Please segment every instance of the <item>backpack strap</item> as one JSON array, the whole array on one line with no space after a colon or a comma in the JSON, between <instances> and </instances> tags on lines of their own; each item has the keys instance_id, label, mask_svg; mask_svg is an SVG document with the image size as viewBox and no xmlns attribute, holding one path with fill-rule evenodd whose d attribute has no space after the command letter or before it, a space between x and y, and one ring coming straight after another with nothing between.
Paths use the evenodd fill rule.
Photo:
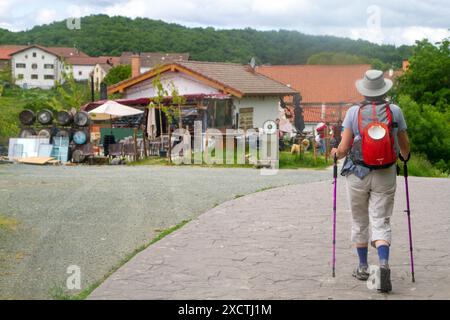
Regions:
<instances>
[{"instance_id":1,"label":"backpack strap","mask_svg":"<svg viewBox=\"0 0 450 320\"><path fill-rule=\"evenodd\" d=\"M392 109L391 111L390 105L388 102L386 105L386 112L389 125L388 126L388 127L391 132L394 126L393 125L394 122L393 119Z\"/></svg>"},{"instance_id":2,"label":"backpack strap","mask_svg":"<svg viewBox=\"0 0 450 320\"><path fill-rule=\"evenodd\" d=\"M358 130L357 135L360 136L361 136L361 132L363 132L362 127L362 114L361 109L365 106L361 104L358 110Z\"/></svg>"},{"instance_id":3,"label":"backpack strap","mask_svg":"<svg viewBox=\"0 0 450 320\"><path fill-rule=\"evenodd\" d=\"M375 101L373 101L372 106L372 120L373 122L377 122L378 121L377 112Z\"/></svg>"}]
</instances>

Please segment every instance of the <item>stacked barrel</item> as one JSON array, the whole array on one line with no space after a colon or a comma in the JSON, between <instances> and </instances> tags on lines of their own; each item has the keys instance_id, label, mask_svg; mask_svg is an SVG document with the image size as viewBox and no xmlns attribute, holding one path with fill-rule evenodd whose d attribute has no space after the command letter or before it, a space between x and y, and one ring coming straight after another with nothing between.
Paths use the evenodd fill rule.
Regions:
<instances>
[{"instance_id":1,"label":"stacked barrel","mask_svg":"<svg viewBox=\"0 0 450 320\"><path fill-rule=\"evenodd\" d=\"M75 114L74 119L74 129L72 149L72 161L76 163L81 163L85 161L85 157L84 146L90 142L90 131L89 133L90 117L87 112L82 111Z\"/></svg>"},{"instance_id":2,"label":"stacked barrel","mask_svg":"<svg viewBox=\"0 0 450 320\"><path fill-rule=\"evenodd\" d=\"M78 112L64 111L59 111L55 113L51 110L47 109L43 109L36 113L34 111L26 109L22 111L19 115L21 126L20 138L28 138L32 137L47 138L52 142L53 138L67 138L70 143L70 147L72 154L77 150L81 150L83 146L89 143L89 132L90 118L88 113L83 111Z\"/></svg>"}]
</instances>

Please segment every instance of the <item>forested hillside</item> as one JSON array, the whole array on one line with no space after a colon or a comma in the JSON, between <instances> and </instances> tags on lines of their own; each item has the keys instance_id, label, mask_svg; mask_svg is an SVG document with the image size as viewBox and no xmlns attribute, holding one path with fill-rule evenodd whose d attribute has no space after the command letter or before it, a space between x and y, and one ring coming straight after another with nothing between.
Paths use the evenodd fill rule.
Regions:
<instances>
[{"instance_id":1,"label":"forested hillside","mask_svg":"<svg viewBox=\"0 0 450 320\"><path fill-rule=\"evenodd\" d=\"M316 36L306 35L296 31L259 31L252 29L219 30L212 28L189 28L179 25L141 18L133 19L122 17L109 17L105 15L93 15L81 19L81 30L68 30L65 21L56 22L49 25L37 26L30 30L21 32L11 32L0 29L0 44L27 44L36 43L48 46L76 46L90 55L94 56L105 55L119 55L124 51L140 51L189 52L193 60L220 61L246 63L254 56L259 63L282 64L305 64L310 56L322 52L339 52L374 59L378 59L385 63L400 66L402 59L410 56L410 47L402 46L398 48L388 45L381 46L365 41L360 40L356 41L348 39L329 36Z\"/></svg>"}]
</instances>

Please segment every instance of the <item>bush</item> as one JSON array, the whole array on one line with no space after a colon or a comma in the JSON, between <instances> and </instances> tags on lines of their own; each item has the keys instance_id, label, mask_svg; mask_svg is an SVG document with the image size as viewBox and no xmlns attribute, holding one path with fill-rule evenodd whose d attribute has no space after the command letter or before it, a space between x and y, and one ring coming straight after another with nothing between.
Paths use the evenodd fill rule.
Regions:
<instances>
[{"instance_id":1,"label":"bush","mask_svg":"<svg viewBox=\"0 0 450 320\"><path fill-rule=\"evenodd\" d=\"M434 107L430 105L420 105L414 101L407 95L401 95L399 98L399 103L404 113L408 126L408 131L411 141L411 148L414 153L420 153L424 155L434 164L439 163L439 167L445 171L450 170L450 109L444 113L439 111Z\"/></svg>"},{"instance_id":2,"label":"bush","mask_svg":"<svg viewBox=\"0 0 450 320\"><path fill-rule=\"evenodd\" d=\"M408 164L408 174L411 176L422 177L445 178L449 177L448 173L446 173L434 166L430 162L425 155L421 154L413 154ZM401 171L401 175L403 175L403 164L400 165Z\"/></svg>"}]
</instances>

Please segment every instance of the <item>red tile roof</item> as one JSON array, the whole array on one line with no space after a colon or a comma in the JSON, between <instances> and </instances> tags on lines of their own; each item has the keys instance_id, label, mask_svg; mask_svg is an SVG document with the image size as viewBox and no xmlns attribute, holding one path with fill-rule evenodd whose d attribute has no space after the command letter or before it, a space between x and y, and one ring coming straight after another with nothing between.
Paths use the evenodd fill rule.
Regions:
<instances>
[{"instance_id":1,"label":"red tile roof","mask_svg":"<svg viewBox=\"0 0 450 320\"><path fill-rule=\"evenodd\" d=\"M152 68L170 63L189 60L189 53L174 53L152 52L143 52L139 53L141 60L141 67L148 68ZM120 58L120 64L131 64L131 58L134 54L131 52L123 52Z\"/></svg>"},{"instance_id":2,"label":"red tile roof","mask_svg":"<svg viewBox=\"0 0 450 320\"><path fill-rule=\"evenodd\" d=\"M60 56L65 57L63 58L76 57L84 57L88 58L89 56L85 53L76 48L66 47L45 47L49 50L55 53Z\"/></svg>"},{"instance_id":3,"label":"red tile roof","mask_svg":"<svg viewBox=\"0 0 450 320\"><path fill-rule=\"evenodd\" d=\"M27 46L15 45L0 45L0 60L10 60L11 58L11 54L26 47Z\"/></svg>"},{"instance_id":4,"label":"red tile roof","mask_svg":"<svg viewBox=\"0 0 450 320\"><path fill-rule=\"evenodd\" d=\"M212 62L190 61L178 61L178 62L167 64L155 69L151 70L136 77L125 80L108 88L109 94L120 92L141 82L152 78L158 74L171 71L179 71L190 75L194 77L198 80L216 88L226 93L230 93L238 97L247 96L288 96L297 93L296 91L279 82L254 71L250 66L232 63Z\"/></svg>"},{"instance_id":5,"label":"red tile roof","mask_svg":"<svg viewBox=\"0 0 450 320\"><path fill-rule=\"evenodd\" d=\"M98 64L106 64L109 58L110 57L69 57L65 59L66 62L72 65L79 65L94 66Z\"/></svg>"},{"instance_id":6,"label":"red tile roof","mask_svg":"<svg viewBox=\"0 0 450 320\"><path fill-rule=\"evenodd\" d=\"M29 46L22 46L10 54L11 55L27 50L31 48L38 48L51 54L58 56L62 58L80 57L84 57L88 58L89 56L83 52L75 48L65 47L46 47L39 45L31 45Z\"/></svg>"},{"instance_id":7,"label":"red tile roof","mask_svg":"<svg viewBox=\"0 0 450 320\"><path fill-rule=\"evenodd\" d=\"M355 87L356 80L361 79L366 71L372 68L370 65L288 65L284 66L260 66L256 68L258 72L290 86L294 89L300 91L303 99L301 103L315 103L319 104L326 103L356 103L362 101L363 97L358 93Z\"/></svg>"},{"instance_id":8,"label":"red tile roof","mask_svg":"<svg viewBox=\"0 0 450 320\"><path fill-rule=\"evenodd\" d=\"M331 123L336 123L339 121L343 121L347 112L351 105L335 106L326 106L325 111L324 118L322 112L322 105L308 105L303 107L302 105L304 118L305 122L310 123L318 123L322 122Z\"/></svg>"}]
</instances>

